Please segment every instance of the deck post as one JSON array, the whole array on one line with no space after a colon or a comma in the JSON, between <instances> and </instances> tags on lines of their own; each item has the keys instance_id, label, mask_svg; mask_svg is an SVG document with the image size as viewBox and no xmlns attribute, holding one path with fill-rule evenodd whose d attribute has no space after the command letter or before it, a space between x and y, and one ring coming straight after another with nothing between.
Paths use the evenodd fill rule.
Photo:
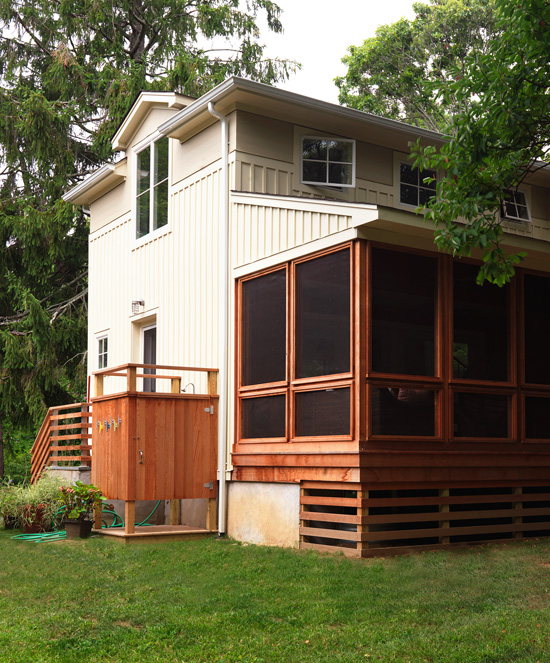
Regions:
<instances>
[{"instance_id":1,"label":"deck post","mask_svg":"<svg viewBox=\"0 0 550 663\"><path fill-rule=\"evenodd\" d=\"M358 504L356 512L359 519L357 526L357 532L361 535L357 541L357 548L359 557L363 557L363 552L369 548L369 541L363 540L362 535L363 533L367 534L369 531L369 526L367 522L364 522L369 514L369 507L363 506L364 500L369 498L369 491L361 489L357 491Z\"/></svg>"},{"instance_id":2,"label":"deck post","mask_svg":"<svg viewBox=\"0 0 550 663\"><path fill-rule=\"evenodd\" d=\"M171 379L171 393L174 394L179 394L181 391L181 384L182 380L181 377L175 377Z\"/></svg>"},{"instance_id":3,"label":"deck post","mask_svg":"<svg viewBox=\"0 0 550 663\"><path fill-rule=\"evenodd\" d=\"M217 395L217 377L218 373L214 371L208 371L207 376L208 374L208 395Z\"/></svg>"},{"instance_id":4,"label":"deck post","mask_svg":"<svg viewBox=\"0 0 550 663\"><path fill-rule=\"evenodd\" d=\"M93 527L94 530L101 530L102 528L102 504L99 504L94 506L94 510Z\"/></svg>"},{"instance_id":5,"label":"deck post","mask_svg":"<svg viewBox=\"0 0 550 663\"><path fill-rule=\"evenodd\" d=\"M523 508L523 502L519 501L513 503L513 508L516 513ZM520 525L524 522L522 516L517 516L513 518L514 525ZM512 490L514 495L522 495L523 490L522 487L516 487ZM520 530L516 530L514 533L514 538L522 538L524 533Z\"/></svg>"},{"instance_id":6,"label":"deck post","mask_svg":"<svg viewBox=\"0 0 550 663\"><path fill-rule=\"evenodd\" d=\"M169 525L180 525L180 499L170 499L170 508Z\"/></svg>"},{"instance_id":7,"label":"deck post","mask_svg":"<svg viewBox=\"0 0 550 663\"><path fill-rule=\"evenodd\" d=\"M128 366L127 371L127 392L135 392L137 389L137 370L135 366Z\"/></svg>"},{"instance_id":8,"label":"deck post","mask_svg":"<svg viewBox=\"0 0 550 663\"><path fill-rule=\"evenodd\" d=\"M440 513L450 513L450 508L449 504L440 504L439 509ZM439 539L439 543L445 545L450 543L450 536L440 536ZM449 497L450 492L449 489L439 489L439 497ZM441 520L440 523L440 528L448 529L450 526L450 520Z\"/></svg>"},{"instance_id":9,"label":"deck post","mask_svg":"<svg viewBox=\"0 0 550 663\"><path fill-rule=\"evenodd\" d=\"M213 531L217 529L217 499L213 498L208 498L207 501L206 527L207 530Z\"/></svg>"},{"instance_id":10,"label":"deck post","mask_svg":"<svg viewBox=\"0 0 550 663\"><path fill-rule=\"evenodd\" d=\"M94 393L96 397L99 397L104 395L104 377L106 377L102 374L97 375L97 373L94 377Z\"/></svg>"},{"instance_id":11,"label":"deck post","mask_svg":"<svg viewBox=\"0 0 550 663\"><path fill-rule=\"evenodd\" d=\"M135 533L135 501L125 501L125 534L131 534Z\"/></svg>"}]
</instances>

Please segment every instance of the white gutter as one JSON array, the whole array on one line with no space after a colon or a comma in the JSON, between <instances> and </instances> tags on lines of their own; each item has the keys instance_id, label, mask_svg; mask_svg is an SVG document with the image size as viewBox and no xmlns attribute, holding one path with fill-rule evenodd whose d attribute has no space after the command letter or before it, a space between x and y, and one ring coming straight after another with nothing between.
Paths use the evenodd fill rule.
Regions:
<instances>
[{"instance_id":1,"label":"white gutter","mask_svg":"<svg viewBox=\"0 0 550 663\"><path fill-rule=\"evenodd\" d=\"M226 530L227 498L226 472L227 460L228 401L228 354L229 328L228 311L229 289L229 261L228 257L229 249L228 239L229 235L229 181L228 158L228 121L226 117L215 109L213 102L208 102L208 111L221 122L222 191L221 196L221 229L219 241L220 251L220 295L222 300L221 313L221 351L219 391L218 434L218 466L219 480L218 503L218 535L223 536Z\"/></svg>"}]
</instances>

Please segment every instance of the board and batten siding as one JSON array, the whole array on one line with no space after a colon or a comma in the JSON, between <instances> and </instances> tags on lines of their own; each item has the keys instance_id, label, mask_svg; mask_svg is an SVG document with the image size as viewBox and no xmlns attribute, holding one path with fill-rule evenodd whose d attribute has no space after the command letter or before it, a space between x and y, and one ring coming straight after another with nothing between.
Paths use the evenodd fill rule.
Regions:
<instances>
[{"instance_id":1,"label":"board and batten siding","mask_svg":"<svg viewBox=\"0 0 550 663\"><path fill-rule=\"evenodd\" d=\"M90 372L97 369L96 340L99 331L109 330L109 366L142 361L139 327L157 322L157 363L162 364L217 368L219 361L219 207L219 162L203 170L172 188L170 204L168 229L139 242L134 240L135 226L130 213L119 221L114 221L90 235L90 288L89 347L93 355L88 363ZM185 382L193 382L197 393L206 391L206 377L195 372L184 375ZM137 299L144 300L144 311L135 317L131 314L131 302ZM106 390L115 392L116 378L107 378ZM157 381L157 391L169 390L169 381Z\"/></svg>"}]
</instances>

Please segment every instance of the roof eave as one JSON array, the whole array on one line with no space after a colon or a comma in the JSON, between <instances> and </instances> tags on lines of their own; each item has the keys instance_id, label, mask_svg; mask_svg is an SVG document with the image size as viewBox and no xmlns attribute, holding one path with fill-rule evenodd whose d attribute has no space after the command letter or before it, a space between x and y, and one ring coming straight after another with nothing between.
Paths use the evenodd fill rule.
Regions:
<instances>
[{"instance_id":1,"label":"roof eave","mask_svg":"<svg viewBox=\"0 0 550 663\"><path fill-rule=\"evenodd\" d=\"M62 198L65 202L69 202L76 205L88 205L98 198L114 188L125 180L127 175L126 160L113 164L107 164L103 166L89 176L83 181L63 194Z\"/></svg>"}]
</instances>

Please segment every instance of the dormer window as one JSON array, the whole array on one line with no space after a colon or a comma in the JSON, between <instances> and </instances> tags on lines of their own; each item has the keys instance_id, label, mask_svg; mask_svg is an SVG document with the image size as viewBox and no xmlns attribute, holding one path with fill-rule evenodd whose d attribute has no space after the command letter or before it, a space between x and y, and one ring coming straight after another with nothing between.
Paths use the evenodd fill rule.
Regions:
<instances>
[{"instance_id":1,"label":"dormer window","mask_svg":"<svg viewBox=\"0 0 550 663\"><path fill-rule=\"evenodd\" d=\"M509 190L505 192L505 197L501 204L501 216L504 220L519 222L530 222L531 220L527 199L525 194L523 191L515 190Z\"/></svg>"},{"instance_id":2,"label":"dormer window","mask_svg":"<svg viewBox=\"0 0 550 663\"><path fill-rule=\"evenodd\" d=\"M163 137L138 152L136 156L136 238L139 239L167 225L168 221L168 159L169 149L168 138Z\"/></svg>"},{"instance_id":3,"label":"dormer window","mask_svg":"<svg viewBox=\"0 0 550 663\"><path fill-rule=\"evenodd\" d=\"M427 205L436 192L436 175L435 171L427 170L421 170L414 168L408 163L400 163L399 168L399 200L402 205L410 205L415 207ZM425 179L433 178L433 181L426 183Z\"/></svg>"},{"instance_id":4,"label":"dormer window","mask_svg":"<svg viewBox=\"0 0 550 663\"><path fill-rule=\"evenodd\" d=\"M301 143L301 179L302 183L316 186L349 187L355 186L355 141L338 138L324 137L302 136Z\"/></svg>"}]
</instances>

